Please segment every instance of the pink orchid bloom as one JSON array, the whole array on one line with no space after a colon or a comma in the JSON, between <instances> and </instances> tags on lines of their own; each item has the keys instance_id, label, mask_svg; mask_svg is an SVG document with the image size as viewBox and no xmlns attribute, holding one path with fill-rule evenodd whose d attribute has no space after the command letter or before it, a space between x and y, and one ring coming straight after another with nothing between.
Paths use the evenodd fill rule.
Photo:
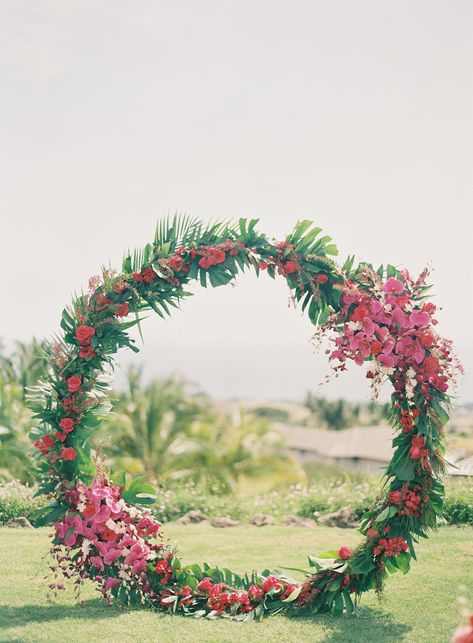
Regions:
<instances>
[{"instance_id":1,"label":"pink orchid bloom","mask_svg":"<svg viewBox=\"0 0 473 643\"><path fill-rule=\"evenodd\" d=\"M112 577L108 577L106 582L105 589L108 590L112 589L118 585L119 585L121 581L119 579Z\"/></svg>"},{"instance_id":2,"label":"pink orchid bloom","mask_svg":"<svg viewBox=\"0 0 473 643\"><path fill-rule=\"evenodd\" d=\"M115 499L111 497L107 497L105 501L107 506L110 508L111 512L115 513L119 513L122 509L120 503L115 500Z\"/></svg>"},{"instance_id":3,"label":"pink orchid bloom","mask_svg":"<svg viewBox=\"0 0 473 643\"><path fill-rule=\"evenodd\" d=\"M396 365L398 360L397 359L394 355L382 353L382 354L378 355L377 358L378 360L383 366L391 368L395 366Z\"/></svg>"},{"instance_id":4,"label":"pink orchid bloom","mask_svg":"<svg viewBox=\"0 0 473 643\"><path fill-rule=\"evenodd\" d=\"M428 312L422 311L416 311L411 312L409 319L411 326L423 327L428 325L430 321L430 316Z\"/></svg>"},{"instance_id":5,"label":"pink orchid bloom","mask_svg":"<svg viewBox=\"0 0 473 643\"><path fill-rule=\"evenodd\" d=\"M134 545L132 546L128 555L125 559L125 564L131 565L137 560L142 557L146 557L149 551L144 542L136 541Z\"/></svg>"},{"instance_id":6,"label":"pink orchid bloom","mask_svg":"<svg viewBox=\"0 0 473 643\"><path fill-rule=\"evenodd\" d=\"M370 318L366 317L362 320L362 328L366 335L370 336L374 333L375 329L375 325L373 323Z\"/></svg>"},{"instance_id":7,"label":"pink orchid bloom","mask_svg":"<svg viewBox=\"0 0 473 643\"><path fill-rule=\"evenodd\" d=\"M385 341L384 343L382 352L385 354L390 354L392 351L395 345L395 340L391 337L389 336Z\"/></svg>"},{"instance_id":8,"label":"pink orchid bloom","mask_svg":"<svg viewBox=\"0 0 473 643\"><path fill-rule=\"evenodd\" d=\"M93 517L93 521L97 523L104 523L109 519L110 515L110 509L111 508L106 505L102 505L100 511L96 514Z\"/></svg>"},{"instance_id":9,"label":"pink orchid bloom","mask_svg":"<svg viewBox=\"0 0 473 643\"><path fill-rule=\"evenodd\" d=\"M113 548L108 550L105 554L103 559L105 564L110 565L114 563L121 555L121 550L119 549Z\"/></svg>"},{"instance_id":10,"label":"pink orchid bloom","mask_svg":"<svg viewBox=\"0 0 473 643\"><path fill-rule=\"evenodd\" d=\"M404 284L399 280L393 277L387 279L384 285L384 292L392 294L399 294L403 292L404 288Z\"/></svg>"},{"instance_id":11,"label":"pink orchid bloom","mask_svg":"<svg viewBox=\"0 0 473 643\"><path fill-rule=\"evenodd\" d=\"M343 303L349 306L354 303L359 301L359 296L353 295L343 294L342 299Z\"/></svg>"},{"instance_id":12,"label":"pink orchid bloom","mask_svg":"<svg viewBox=\"0 0 473 643\"><path fill-rule=\"evenodd\" d=\"M382 312L383 308L381 304L378 300L374 299L370 299L370 308L373 314L376 315Z\"/></svg>"},{"instance_id":13,"label":"pink orchid bloom","mask_svg":"<svg viewBox=\"0 0 473 643\"><path fill-rule=\"evenodd\" d=\"M147 564L146 559L138 559L133 563L132 568L132 574L137 574L141 572L145 572L147 568Z\"/></svg>"},{"instance_id":14,"label":"pink orchid bloom","mask_svg":"<svg viewBox=\"0 0 473 643\"><path fill-rule=\"evenodd\" d=\"M396 323L401 324L399 325L403 326L406 324L408 318L407 317L405 313L398 307L396 307L392 312L392 320Z\"/></svg>"},{"instance_id":15,"label":"pink orchid bloom","mask_svg":"<svg viewBox=\"0 0 473 643\"><path fill-rule=\"evenodd\" d=\"M104 569L104 565L101 557L99 556L93 556L89 558L90 563L101 571L105 570Z\"/></svg>"}]
</instances>

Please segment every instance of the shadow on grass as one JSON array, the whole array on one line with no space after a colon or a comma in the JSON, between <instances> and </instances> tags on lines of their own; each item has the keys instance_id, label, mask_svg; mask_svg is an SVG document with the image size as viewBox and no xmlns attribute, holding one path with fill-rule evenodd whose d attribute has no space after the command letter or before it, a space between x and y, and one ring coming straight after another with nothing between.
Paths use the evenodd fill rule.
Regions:
<instances>
[{"instance_id":1,"label":"shadow on grass","mask_svg":"<svg viewBox=\"0 0 473 643\"><path fill-rule=\"evenodd\" d=\"M123 613L122 609L113 606L107 607L96 600L91 599L74 605L46 604L48 605L24 605L20 607L15 607L4 605L0 605L0 628L6 630L10 628L22 626L32 623L42 623L66 619L89 619L93 620L113 618Z\"/></svg>"},{"instance_id":2,"label":"shadow on grass","mask_svg":"<svg viewBox=\"0 0 473 643\"><path fill-rule=\"evenodd\" d=\"M405 640L408 633L412 631L412 626L395 621L392 616L372 608L364 608L361 616L347 616L335 617L331 615L318 614L314 616L292 616L291 620L302 622L313 622L324 626L327 632L327 636L323 643L358 643L362 642L377 643L392 643Z\"/></svg>"},{"instance_id":3,"label":"shadow on grass","mask_svg":"<svg viewBox=\"0 0 473 643\"><path fill-rule=\"evenodd\" d=\"M304 616L292 616L288 619L293 622L296 628L298 623L310 623L323 626L328 633L323 643L358 643L365 641L372 643L392 643L404 640L406 635L412 630L412 626L394 621L391 616L374 609L366 608L360 617L349 616L337 617L326 615ZM133 608L124 608L112 606L107 607L96 600L90 600L74 605L59 605L53 604L41 606L35 605L26 605L19 607L0 605L1 620L0 627L5 631L10 628L19 627L33 623L44 623L67 619L79 619L94 620L114 618L125 612L134 611ZM171 618L181 619L186 617L175 616ZM259 624L264 628L265 620ZM246 624L242 623L238 626L244 628ZM157 612L156 616L164 616Z\"/></svg>"}]
</instances>

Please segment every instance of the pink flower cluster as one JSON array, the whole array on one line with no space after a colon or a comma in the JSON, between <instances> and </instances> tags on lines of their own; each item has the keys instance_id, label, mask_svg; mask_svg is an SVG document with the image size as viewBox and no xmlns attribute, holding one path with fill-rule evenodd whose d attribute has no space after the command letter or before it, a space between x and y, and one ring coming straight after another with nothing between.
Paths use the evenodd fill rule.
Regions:
<instances>
[{"instance_id":1,"label":"pink flower cluster","mask_svg":"<svg viewBox=\"0 0 473 643\"><path fill-rule=\"evenodd\" d=\"M381 374L393 376L396 391L405 391L408 400L414 396L414 388L418 386L425 399L429 399L429 387L433 386L444 393L448 387L446 364L451 361L448 345L432 331L437 321L432 317L436 309L432 303L416 303L415 285L406 272L402 280L392 277L368 290L351 282L347 284L342 295L341 328L337 319L338 336L334 340L336 348L331 354L331 359L337 359L340 363L336 370L346 370L345 361L351 360L360 365L366 360L372 360L373 365L368 373L368 377L375 379Z\"/></svg>"},{"instance_id":2,"label":"pink flower cluster","mask_svg":"<svg viewBox=\"0 0 473 643\"><path fill-rule=\"evenodd\" d=\"M79 550L81 565L87 577L102 583L102 587L106 592L122 582L133 581L145 590L148 584L147 573L147 564L154 559L163 547L159 544L149 542L159 531L160 525L150 514L128 505L120 496L120 488L110 484L104 479L96 479L90 488L81 482L70 493L70 509L62 520L54 524L57 543L69 549ZM105 580L101 575L105 571Z\"/></svg>"}]
</instances>

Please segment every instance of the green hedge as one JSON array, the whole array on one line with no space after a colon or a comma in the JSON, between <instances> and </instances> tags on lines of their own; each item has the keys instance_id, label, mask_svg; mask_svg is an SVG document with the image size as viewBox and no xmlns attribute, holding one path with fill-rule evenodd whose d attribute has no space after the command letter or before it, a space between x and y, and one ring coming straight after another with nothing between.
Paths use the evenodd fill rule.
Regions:
<instances>
[{"instance_id":1,"label":"green hedge","mask_svg":"<svg viewBox=\"0 0 473 643\"><path fill-rule=\"evenodd\" d=\"M378 484L373 477L368 477L362 482L359 475L353 480L348 473L339 478L333 477L325 481L314 481L308 488L300 486L277 490L261 495L226 495L197 488L189 484L159 490L157 503L150 508L162 523L175 520L191 510L199 510L210 518L217 516L227 516L243 522L248 521L257 513L270 514L279 522L284 516L293 515L316 519L320 515L349 506L359 518L372 503L378 491ZM0 525L14 518L24 516L30 519L33 510L44 503L44 498L34 498L35 488L12 482L0 486ZM446 522L450 524L473 524L473 478L452 478L447 481L445 506Z\"/></svg>"}]
</instances>

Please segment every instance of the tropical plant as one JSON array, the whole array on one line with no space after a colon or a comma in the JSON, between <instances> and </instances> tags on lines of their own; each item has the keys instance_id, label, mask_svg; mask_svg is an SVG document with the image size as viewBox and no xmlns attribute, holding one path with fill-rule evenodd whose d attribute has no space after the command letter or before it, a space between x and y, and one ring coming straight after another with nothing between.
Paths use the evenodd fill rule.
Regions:
<instances>
[{"instance_id":1,"label":"tropical plant","mask_svg":"<svg viewBox=\"0 0 473 643\"><path fill-rule=\"evenodd\" d=\"M47 374L47 345L34 339L30 343L16 342L15 349L12 354L7 355L3 349L0 353L0 478L5 480L18 479L22 481L32 481L34 474L29 456L31 445L28 435L33 426L32 415L26 405L27 388L34 385Z\"/></svg>"},{"instance_id":2,"label":"tropical plant","mask_svg":"<svg viewBox=\"0 0 473 643\"><path fill-rule=\"evenodd\" d=\"M187 467L194 480L203 482L208 487L215 485L226 492L238 490L245 486L252 485L257 481L262 482L266 479L270 484L298 482L304 474L294 461L285 453L284 440L280 433L272 429L268 421L256 417L251 413L240 411L231 417L223 414L214 408L210 410L208 416L193 427L192 436L195 441L195 448L180 456L180 466Z\"/></svg>"},{"instance_id":3,"label":"tropical plant","mask_svg":"<svg viewBox=\"0 0 473 643\"><path fill-rule=\"evenodd\" d=\"M375 401L371 401L367 403L352 403L344 399L330 400L308 392L305 401L305 405L311 412L315 420L327 429L336 430L342 430L355 425L363 425L383 422L387 422L390 405L386 404L381 405Z\"/></svg>"},{"instance_id":4,"label":"tropical plant","mask_svg":"<svg viewBox=\"0 0 473 643\"><path fill-rule=\"evenodd\" d=\"M171 377L160 381L155 380L143 387L141 383L141 370L129 369L127 376L127 388L122 392L116 392L112 412L105 420L99 433L97 445L114 461L115 465L132 473L144 474L150 481L160 483L170 476L178 472L178 463L182 457L182 453L192 447L191 436L193 425L201 420L207 413L208 402L206 397L201 393L191 394L189 383L178 377Z\"/></svg>"},{"instance_id":5,"label":"tropical plant","mask_svg":"<svg viewBox=\"0 0 473 643\"><path fill-rule=\"evenodd\" d=\"M240 414L232 418L221 413L204 393L193 391L190 383L179 377L172 377L162 380L154 380L145 386L141 386L141 370L129 369L126 390L115 394L114 411L105 421L99 434L97 445L120 468L134 474L143 474L151 481L160 484L172 480L187 478L200 482L203 486L217 488L221 491L232 491L244 477L253 478L269 475L281 480L294 481L294 464L284 453L280 435L272 431L269 424L248 414Z\"/></svg>"}]
</instances>

